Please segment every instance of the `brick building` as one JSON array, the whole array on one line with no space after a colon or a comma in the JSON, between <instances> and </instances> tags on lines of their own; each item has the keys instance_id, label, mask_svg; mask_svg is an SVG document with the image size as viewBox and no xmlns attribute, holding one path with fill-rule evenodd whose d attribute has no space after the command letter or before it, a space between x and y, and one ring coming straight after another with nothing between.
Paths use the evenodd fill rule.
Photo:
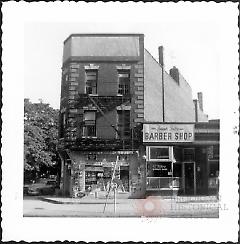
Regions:
<instances>
[{"instance_id":1,"label":"brick building","mask_svg":"<svg viewBox=\"0 0 240 244\"><path fill-rule=\"evenodd\" d=\"M114 165L117 160L115 173L121 187L133 197L141 197L154 192L165 191L172 192L176 189L180 192L187 193L192 189L196 193L197 187L204 192L208 192L208 177L206 172L197 178L197 170L205 167L208 163L206 157L197 164L195 159L190 157L194 164L184 164L184 155L200 154L199 158L206 156L207 150L213 146L219 144L219 138L212 139L207 116L203 112L202 94L198 93L198 100L193 100L191 88L175 66L167 73L163 67L163 48L159 47L159 61L158 63L144 47L144 34L72 34L65 40L63 56L61 97L59 123L59 148L62 164L61 189L65 195L77 196L78 193L88 190L105 189L111 180ZM179 140L169 140L170 136L166 139L164 134L157 132L155 126L167 125L168 130L173 123L175 128L183 131L179 136ZM195 127L199 129L200 140L200 144L196 139ZM187 138L184 142L185 128L188 133L192 133L192 138ZM177 152L182 155L177 161L174 157ZM192 175L194 183L186 181ZM155 130L155 138L151 137L152 130ZM196 184L197 179L205 183ZM189 173L184 165L189 166ZM146 140L146 133L150 134ZM154 154L157 158L150 158ZM178 176L173 177L175 171ZM179 125L184 126L183 130ZM191 186L186 187L187 183Z\"/></svg>"}]
</instances>

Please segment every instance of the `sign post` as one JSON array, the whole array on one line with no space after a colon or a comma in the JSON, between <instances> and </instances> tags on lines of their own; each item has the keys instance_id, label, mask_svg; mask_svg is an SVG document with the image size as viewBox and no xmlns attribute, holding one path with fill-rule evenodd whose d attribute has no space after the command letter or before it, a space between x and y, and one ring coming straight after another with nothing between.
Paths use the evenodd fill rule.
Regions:
<instances>
[{"instance_id":1,"label":"sign post","mask_svg":"<svg viewBox=\"0 0 240 244\"><path fill-rule=\"evenodd\" d=\"M114 213L116 213L116 192L117 188L115 184L114 185Z\"/></svg>"}]
</instances>

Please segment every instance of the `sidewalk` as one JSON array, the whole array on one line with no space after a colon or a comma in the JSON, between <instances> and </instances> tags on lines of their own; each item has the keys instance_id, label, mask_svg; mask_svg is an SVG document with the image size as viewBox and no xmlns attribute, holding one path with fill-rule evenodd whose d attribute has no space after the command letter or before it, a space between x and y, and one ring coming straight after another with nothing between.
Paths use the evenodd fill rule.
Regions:
<instances>
[{"instance_id":1,"label":"sidewalk","mask_svg":"<svg viewBox=\"0 0 240 244\"><path fill-rule=\"evenodd\" d=\"M106 202L106 195L104 194L100 194L96 199L95 195L88 195L81 198L77 198L57 197L48 197L44 196L39 198L40 200L52 203L59 204L105 204ZM147 198L143 198L142 200L147 199L152 199L159 200L170 201L174 203L199 203L214 202L218 202L218 200L216 196L151 196ZM118 192L117 197L117 204L128 204L134 201L138 199L132 199L128 198L129 194L119 194ZM113 204L113 197L111 193L107 201L108 204Z\"/></svg>"},{"instance_id":2,"label":"sidewalk","mask_svg":"<svg viewBox=\"0 0 240 244\"><path fill-rule=\"evenodd\" d=\"M218 218L219 214L219 202L212 200L214 198L209 196L198 198L196 198L194 202L192 197L187 196L180 199L165 197L149 197L145 199L117 199L115 208L113 199L108 199L106 206L106 199L95 199L94 196L90 195L79 199L58 197L41 196L43 197L24 199L24 209L23 213L24 217L155 217L178 218ZM116 207L116 212L113 211ZM220 206L223 211L222 206Z\"/></svg>"}]
</instances>

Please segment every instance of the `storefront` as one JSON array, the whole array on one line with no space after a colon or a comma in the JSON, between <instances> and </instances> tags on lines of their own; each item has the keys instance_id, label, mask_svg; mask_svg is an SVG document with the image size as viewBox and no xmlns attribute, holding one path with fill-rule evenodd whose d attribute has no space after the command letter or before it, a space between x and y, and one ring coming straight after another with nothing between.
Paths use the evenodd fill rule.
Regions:
<instances>
[{"instance_id":1,"label":"storefront","mask_svg":"<svg viewBox=\"0 0 240 244\"><path fill-rule=\"evenodd\" d=\"M147 196L157 192L160 194L182 194L187 195L206 194L216 194L219 186L218 180L219 168L219 142L214 142L209 139L211 136L208 128L207 134L202 137L202 141L197 140L199 137L195 130L195 123L145 123L143 127L143 142L146 147L146 186Z\"/></svg>"},{"instance_id":2,"label":"storefront","mask_svg":"<svg viewBox=\"0 0 240 244\"><path fill-rule=\"evenodd\" d=\"M143 144L138 150L112 151L69 151L64 159L62 182L65 195L76 197L82 192L101 191L108 191L113 173L114 166L116 163L115 178L118 183L120 191L128 192L130 197L135 198L161 194L164 195L182 194L187 195L204 195L217 194L219 187L219 121L217 125L210 123L143 123Z\"/></svg>"},{"instance_id":3,"label":"storefront","mask_svg":"<svg viewBox=\"0 0 240 244\"><path fill-rule=\"evenodd\" d=\"M194 149L193 145L194 141L194 124L160 123L149 124L144 124L143 131L143 141L146 146L146 163L147 167L146 188L148 194L151 194L151 191L157 191L164 194L176 194L180 193L191 194L196 194L196 168L194 154Z\"/></svg>"},{"instance_id":4,"label":"storefront","mask_svg":"<svg viewBox=\"0 0 240 244\"><path fill-rule=\"evenodd\" d=\"M143 168L144 160L140 155L138 151L121 151L99 152L101 151L90 152L72 151L68 153L69 157L69 168L71 169L68 176L69 182L68 186L69 190L69 195L74 197L78 197L81 193L86 192L103 191L107 191L109 188L115 166L115 172L114 181L118 186L118 191L121 191L127 193L132 196L143 195L145 190L143 185L145 181L144 174L145 176L144 166Z\"/></svg>"}]
</instances>

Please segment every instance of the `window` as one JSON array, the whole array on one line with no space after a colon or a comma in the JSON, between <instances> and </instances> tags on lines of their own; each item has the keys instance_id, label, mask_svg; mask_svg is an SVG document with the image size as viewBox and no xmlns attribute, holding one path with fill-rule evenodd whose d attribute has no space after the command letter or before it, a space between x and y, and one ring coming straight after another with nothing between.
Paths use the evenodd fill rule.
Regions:
<instances>
[{"instance_id":1,"label":"window","mask_svg":"<svg viewBox=\"0 0 240 244\"><path fill-rule=\"evenodd\" d=\"M96 137L96 113L91 111L86 111L84 114L84 119L83 117L84 122L83 131L83 136L86 137Z\"/></svg>"},{"instance_id":2,"label":"window","mask_svg":"<svg viewBox=\"0 0 240 244\"><path fill-rule=\"evenodd\" d=\"M96 94L97 92L97 70L86 70L86 85L85 83L86 90L85 90L87 94Z\"/></svg>"},{"instance_id":3,"label":"window","mask_svg":"<svg viewBox=\"0 0 240 244\"><path fill-rule=\"evenodd\" d=\"M121 137L127 138L125 137L130 137L130 111L128 110L118 110L117 113L118 117L117 121L118 121L117 127L119 132L120 132Z\"/></svg>"},{"instance_id":4,"label":"window","mask_svg":"<svg viewBox=\"0 0 240 244\"><path fill-rule=\"evenodd\" d=\"M68 74L63 74L62 78L61 91L61 98L66 97L68 93Z\"/></svg>"},{"instance_id":5,"label":"window","mask_svg":"<svg viewBox=\"0 0 240 244\"><path fill-rule=\"evenodd\" d=\"M64 133L66 126L66 113L60 113L60 126L59 137L62 138L64 137Z\"/></svg>"},{"instance_id":6,"label":"window","mask_svg":"<svg viewBox=\"0 0 240 244\"><path fill-rule=\"evenodd\" d=\"M219 173L219 162L217 161L211 161L213 162L209 162L209 177L218 177Z\"/></svg>"},{"instance_id":7,"label":"window","mask_svg":"<svg viewBox=\"0 0 240 244\"><path fill-rule=\"evenodd\" d=\"M219 159L219 145L214 145L213 148L213 159Z\"/></svg>"},{"instance_id":8,"label":"window","mask_svg":"<svg viewBox=\"0 0 240 244\"><path fill-rule=\"evenodd\" d=\"M147 165L147 177L168 177L172 175L172 169L171 162L148 162Z\"/></svg>"},{"instance_id":9,"label":"window","mask_svg":"<svg viewBox=\"0 0 240 244\"><path fill-rule=\"evenodd\" d=\"M130 70L126 70L128 71L118 71L118 94L125 95L131 94L130 93Z\"/></svg>"},{"instance_id":10,"label":"window","mask_svg":"<svg viewBox=\"0 0 240 244\"><path fill-rule=\"evenodd\" d=\"M169 148L167 147L150 147L150 159L169 159Z\"/></svg>"},{"instance_id":11,"label":"window","mask_svg":"<svg viewBox=\"0 0 240 244\"><path fill-rule=\"evenodd\" d=\"M182 177L182 164L180 163L174 163L173 166L173 177Z\"/></svg>"},{"instance_id":12,"label":"window","mask_svg":"<svg viewBox=\"0 0 240 244\"><path fill-rule=\"evenodd\" d=\"M96 160L97 159L97 155L95 154L88 154L87 157L88 160Z\"/></svg>"},{"instance_id":13,"label":"window","mask_svg":"<svg viewBox=\"0 0 240 244\"><path fill-rule=\"evenodd\" d=\"M181 162L182 160L182 148L175 146L173 148L173 158L175 162Z\"/></svg>"},{"instance_id":14,"label":"window","mask_svg":"<svg viewBox=\"0 0 240 244\"><path fill-rule=\"evenodd\" d=\"M219 161L212 161L210 162L209 163L209 170L208 187L210 189L215 189L219 187L219 179L218 181L219 173Z\"/></svg>"},{"instance_id":15,"label":"window","mask_svg":"<svg viewBox=\"0 0 240 244\"><path fill-rule=\"evenodd\" d=\"M68 74L66 74L65 77L65 82L68 82Z\"/></svg>"}]
</instances>

